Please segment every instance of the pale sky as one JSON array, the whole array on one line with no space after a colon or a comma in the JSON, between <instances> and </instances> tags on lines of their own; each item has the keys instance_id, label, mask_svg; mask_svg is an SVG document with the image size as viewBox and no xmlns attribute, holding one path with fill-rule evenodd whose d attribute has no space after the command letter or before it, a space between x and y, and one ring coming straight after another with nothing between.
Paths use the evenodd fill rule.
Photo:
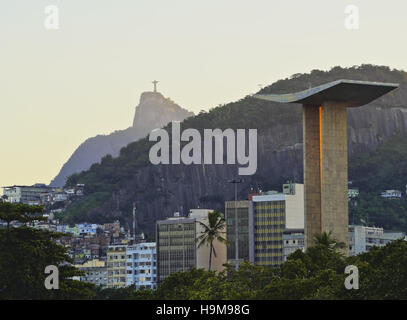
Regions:
<instances>
[{"instance_id":1,"label":"pale sky","mask_svg":"<svg viewBox=\"0 0 407 320\"><path fill-rule=\"evenodd\" d=\"M316 69L327 70L336 65L347 67L364 63L387 65L393 68L407 70L407 42L405 36L407 29L407 2L403 0L380 1L376 0L345 1L339 0L198 0L0 0L0 123L1 133L0 164L0 186L18 184L49 183L76 148L87 138L130 127L141 92L152 90L151 80L159 79L158 90L181 106L195 112L239 99L258 90L258 84L268 85L279 79ZM360 30L347 30L344 25L346 15L344 11L347 5L355 5L359 8ZM56 5L59 10L59 30L46 30L44 8L49 5Z\"/></svg>"}]
</instances>

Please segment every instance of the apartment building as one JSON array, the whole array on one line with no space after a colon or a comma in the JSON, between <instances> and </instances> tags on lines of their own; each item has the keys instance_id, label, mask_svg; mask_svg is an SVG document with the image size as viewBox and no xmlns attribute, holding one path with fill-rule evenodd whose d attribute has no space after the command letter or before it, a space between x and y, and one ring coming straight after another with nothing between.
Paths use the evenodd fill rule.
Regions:
<instances>
[{"instance_id":1,"label":"apartment building","mask_svg":"<svg viewBox=\"0 0 407 320\"><path fill-rule=\"evenodd\" d=\"M374 246L384 246L388 243L396 240L405 237L405 234L401 232L394 232L386 231L382 228L378 227L369 227L365 226L349 225L349 255L356 255L360 253L367 252Z\"/></svg>"},{"instance_id":2,"label":"apartment building","mask_svg":"<svg viewBox=\"0 0 407 320\"><path fill-rule=\"evenodd\" d=\"M85 272L85 275L80 276L80 281L88 282L93 284L97 286L104 287L107 285L107 269L105 261L97 260L99 259L94 259L79 265L75 265L75 267Z\"/></svg>"},{"instance_id":3,"label":"apartment building","mask_svg":"<svg viewBox=\"0 0 407 320\"><path fill-rule=\"evenodd\" d=\"M126 245L112 245L108 247L107 254L107 270L108 274L107 281L107 287L111 288L115 288L126 287Z\"/></svg>"},{"instance_id":4,"label":"apartment building","mask_svg":"<svg viewBox=\"0 0 407 320\"><path fill-rule=\"evenodd\" d=\"M145 242L132 245L127 247L126 252L126 286L135 285L137 289L145 288L149 289L153 289L156 287L157 275L156 242Z\"/></svg>"}]
</instances>

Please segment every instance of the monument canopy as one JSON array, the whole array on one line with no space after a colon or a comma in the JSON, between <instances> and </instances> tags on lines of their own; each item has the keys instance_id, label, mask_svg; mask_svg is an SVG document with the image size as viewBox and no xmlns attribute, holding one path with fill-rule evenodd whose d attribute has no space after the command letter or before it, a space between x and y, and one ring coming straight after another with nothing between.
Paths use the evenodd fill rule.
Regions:
<instances>
[{"instance_id":1,"label":"monument canopy","mask_svg":"<svg viewBox=\"0 0 407 320\"><path fill-rule=\"evenodd\" d=\"M344 79L331 82L296 93L282 94L258 94L253 96L264 100L282 103L299 103L307 105L321 105L327 102L344 102L348 103L348 107L356 107L364 105L399 87L400 84L350 80L342 80Z\"/></svg>"}]
</instances>

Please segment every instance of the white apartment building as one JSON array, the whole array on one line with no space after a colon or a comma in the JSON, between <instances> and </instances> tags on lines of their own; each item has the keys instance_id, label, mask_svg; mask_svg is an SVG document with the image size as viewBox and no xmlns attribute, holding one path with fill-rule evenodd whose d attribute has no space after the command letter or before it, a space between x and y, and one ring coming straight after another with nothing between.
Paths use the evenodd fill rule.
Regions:
<instances>
[{"instance_id":1,"label":"white apartment building","mask_svg":"<svg viewBox=\"0 0 407 320\"><path fill-rule=\"evenodd\" d=\"M35 184L32 186L16 186L18 185L3 187L3 195L6 196L6 201L13 203L23 203L31 205L41 205L41 197L49 193L54 189L42 184Z\"/></svg>"},{"instance_id":2,"label":"white apartment building","mask_svg":"<svg viewBox=\"0 0 407 320\"><path fill-rule=\"evenodd\" d=\"M140 243L128 246L126 250L126 286L135 285L137 290L138 289L142 288L153 289L156 287L157 268L156 263L156 242L146 242L144 243Z\"/></svg>"},{"instance_id":3,"label":"white apartment building","mask_svg":"<svg viewBox=\"0 0 407 320\"><path fill-rule=\"evenodd\" d=\"M283 233L283 262L285 262L286 261L288 256L297 250L305 251L304 236L304 229L286 229Z\"/></svg>"},{"instance_id":4,"label":"white apartment building","mask_svg":"<svg viewBox=\"0 0 407 320\"><path fill-rule=\"evenodd\" d=\"M401 232L386 232L383 228L375 227L349 225L349 236L350 240L349 247L349 251L350 255L356 255L360 253L367 252L374 246L378 246L380 247L384 246L388 243L396 240L405 237L405 234Z\"/></svg>"},{"instance_id":5,"label":"white apartment building","mask_svg":"<svg viewBox=\"0 0 407 320\"><path fill-rule=\"evenodd\" d=\"M372 247L377 246L381 247L384 246L388 243L401 238L407 239L404 233L400 232L389 232L379 227L373 227L349 225L349 255L356 255L364 252L368 252ZM285 230L283 236L284 261L286 261L289 255L298 249L304 251L304 229Z\"/></svg>"}]
</instances>

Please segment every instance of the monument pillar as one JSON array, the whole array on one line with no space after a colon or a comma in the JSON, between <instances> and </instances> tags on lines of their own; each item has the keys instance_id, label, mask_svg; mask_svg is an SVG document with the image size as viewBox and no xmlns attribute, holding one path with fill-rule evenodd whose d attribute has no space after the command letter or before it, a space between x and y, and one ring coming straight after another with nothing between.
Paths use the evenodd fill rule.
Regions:
<instances>
[{"instance_id":1,"label":"monument pillar","mask_svg":"<svg viewBox=\"0 0 407 320\"><path fill-rule=\"evenodd\" d=\"M332 233L332 237L346 245L342 251L347 254L349 250L348 227L348 183L347 120L347 108L362 106L397 88L399 84L346 80L335 81L299 92L279 95L270 94L254 96L260 99L281 103L301 103L303 107L303 137L304 159L304 192L305 210L304 214L305 230L305 247L307 248L313 245L313 235L323 232Z\"/></svg>"},{"instance_id":2,"label":"monument pillar","mask_svg":"<svg viewBox=\"0 0 407 320\"><path fill-rule=\"evenodd\" d=\"M334 238L348 246L348 218L347 185L348 177L347 154L347 107L345 103L327 102L320 106L316 105L303 105L304 169L304 191L305 213L305 242L307 247L312 246L314 234L324 232L331 233Z\"/></svg>"},{"instance_id":3,"label":"monument pillar","mask_svg":"<svg viewBox=\"0 0 407 320\"><path fill-rule=\"evenodd\" d=\"M349 249L348 222L348 166L347 137L347 104L339 102L325 102L321 108L321 138L322 180L321 200L322 214L321 232L332 232L332 237L346 245L343 251L346 255Z\"/></svg>"},{"instance_id":4,"label":"monument pillar","mask_svg":"<svg viewBox=\"0 0 407 320\"><path fill-rule=\"evenodd\" d=\"M313 235L321 231L322 229L322 216L321 193L321 165L320 158L321 154L320 145L320 136L321 132L320 125L320 120L319 105L303 105L303 133L304 183L304 195L305 213L304 217L305 231L305 243L307 248L312 243Z\"/></svg>"}]
</instances>

